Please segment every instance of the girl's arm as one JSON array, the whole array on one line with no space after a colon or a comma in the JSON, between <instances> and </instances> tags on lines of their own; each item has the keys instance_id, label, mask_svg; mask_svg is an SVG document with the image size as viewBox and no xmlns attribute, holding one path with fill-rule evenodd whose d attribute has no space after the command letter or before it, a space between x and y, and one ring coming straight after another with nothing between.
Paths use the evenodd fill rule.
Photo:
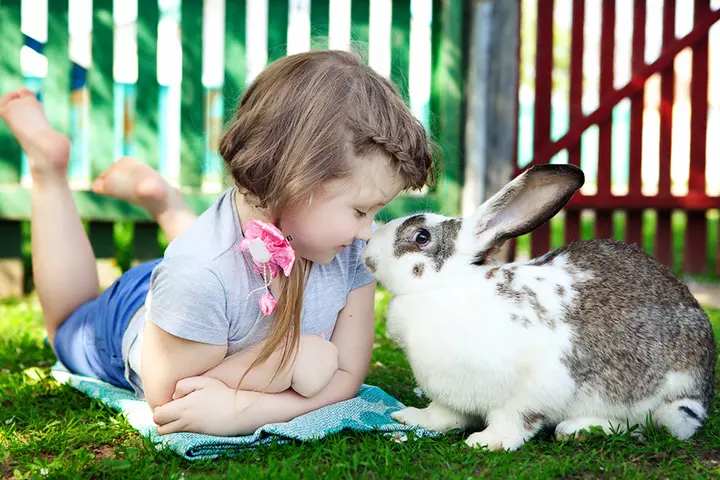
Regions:
<instances>
[{"instance_id":1,"label":"girl's arm","mask_svg":"<svg viewBox=\"0 0 720 480\"><path fill-rule=\"evenodd\" d=\"M184 378L200 375L220 363L226 354L229 322L226 316L226 298L224 286L215 272L197 259L186 256L174 256L166 258L156 266L151 277L150 290L146 299L147 317L142 339L140 374L147 401L152 409L171 401L178 381Z\"/></svg>"},{"instance_id":2,"label":"girl's arm","mask_svg":"<svg viewBox=\"0 0 720 480\"><path fill-rule=\"evenodd\" d=\"M199 375L221 362L227 351L227 345L211 345L188 340L172 335L151 322L147 320L143 333L141 371L144 392L148 403L152 409L171 401L178 381L184 378Z\"/></svg>"},{"instance_id":3,"label":"girl's arm","mask_svg":"<svg viewBox=\"0 0 720 480\"><path fill-rule=\"evenodd\" d=\"M348 296L346 305L340 314L331 340L339 352L339 368L330 382L320 393L310 398L304 397L291 390L275 394L265 394L243 391L238 392L219 381L208 377L194 377L178 381L175 400L154 410L154 419L158 426L158 433L162 435L175 432L186 431L218 435L242 435L252 433L259 427L269 423L284 422L327 405L349 399L356 395L368 372L374 336L374 306L375 282L354 290Z\"/></svg>"},{"instance_id":4,"label":"girl's arm","mask_svg":"<svg viewBox=\"0 0 720 480\"><path fill-rule=\"evenodd\" d=\"M336 346L332 343L312 334L300 334L297 352L286 365L275 374L280 364L282 353L279 349L272 353L267 360L256 366L245 375L240 386L238 383L243 375L257 358L266 344L265 340L224 359L220 364L208 371L204 375L221 381L229 387L250 391L263 391L267 393L279 393L291 388L305 397L314 396L328 385L338 368L338 352Z\"/></svg>"}]
</instances>

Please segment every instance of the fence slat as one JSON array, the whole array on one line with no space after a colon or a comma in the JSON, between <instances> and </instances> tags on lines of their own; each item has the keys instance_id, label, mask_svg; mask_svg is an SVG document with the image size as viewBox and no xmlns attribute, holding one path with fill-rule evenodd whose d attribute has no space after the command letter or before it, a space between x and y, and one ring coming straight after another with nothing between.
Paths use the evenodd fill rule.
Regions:
<instances>
[{"instance_id":1,"label":"fence slat","mask_svg":"<svg viewBox=\"0 0 720 480\"><path fill-rule=\"evenodd\" d=\"M609 95L613 92L614 70L615 11L615 1L603 1L602 6L602 24L600 38L600 102L606 101ZM611 196L612 138L612 114L607 119L599 124L598 147L597 194L600 203L603 197ZM596 212L596 218L595 231L597 236L601 238L611 238L613 234L612 212L604 209Z\"/></svg>"},{"instance_id":2,"label":"fence slat","mask_svg":"<svg viewBox=\"0 0 720 480\"><path fill-rule=\"evenodd\" d=\"M311 41L311 49L328 49L329 41L330 4L330 0L311 0L310 9Z\"/></svg>"},{"instance_id":3,"label":"fence slat","mask_svg":"<svg viewBox=\"0 0 720 480\"><path fill-rule=\"evenodd\" d=\"M239 21L246 19L247 7L246 0L226 1L225 58L225 75L223 87L223 125L230 121L234 114L238 103L246 87L245 82L247 75L246 21ZM232 180L227 174L223 179L225 186L229 186Z\"/></svg>"},{"instance_id":4,"label":"fence slat","mask_svg":"<svg viewBox=\"0 0 720 480\"><path fill-rule=\"evenodd\" d=\"M671 192L671 181L672 123L675 85L674 70L674 62L670 64L661 74L659 114L660 118L659 135L659 173L658 196L669 196ZM655 247L655 257L664 264L671 268L673 264L671 211L667 210L657 210L657 239ZM663 7L662 46L661 54L667 52L675 38L675 22L676 0L664 0Z\"/></svg>"},{"instance_id":5,"label":"fence slat","mask_svg":"<svg viewBox=\"0 0 720 480\"><path fill-rule=\"evenodd\" d=\"M659 150L659 176L658 195L671 195L671 181L670 177L671 169L672 135L672 125L675 83L674 66L672 62L661 74L661 96L659 109L660 121L659 137L660 141ZM675 13L676 9L675 0L665 0L663 6L662 49L663 53L668 50L675 37Z\"/></svg>"},{"instance_id":6,"label":"fence slat","mask_svg":"<svg viewBox=\"0 0 720 480\"><path fill-rule=\"evenodd\" d=\"M70 84L69 53L68 16L69 4L68 0L55 0L48 3L48 42L45 49L48 65L48 74L44 85L45 95L43 106L47 116L54 128L65 135L69 135L70 105L70 98L68 92L68 85Z\"/></svg>"},{"instance_id":7,"label":"fence slat","mask_svg":"<svg viewBox=\"0 0 720 480\"><path fill-rule=\"evenodd\" d=\"M550 141L552 103L551 105L552 89L554 13L554 0L537 0L537 18L535 80L534 122L533 137L533 151L537 152ZM550 233L549 222L532 231L531 236L531 256L535 257L543 254L550 249Z\"/></svg>"},{"instance_id":8,"label":"fence slat","mask_svg":"<svg viewBox=\"0 0 720 480\"><path fill-rule=\"evenodd\" d=\"M369 40L370 8L370 0L351 0L351 42L357 45L352 45L356 51L360 52L367 55L367 51ZM436 5L440 5L443 0L433 0L433 11L437 10Z\"/></svg>"},{"instance_id":9,"label":"fence slat","mask_svg":"<svg viewBox=\"0 0 720 480\"><path fill-rule=\"evenodd\" d=\"M88 79L90 98L89 124L85 131L88 136L89 146L90 178L94 178L109 167L114 160L115 139L113 122L114 118L114 87L113 64L114 60L113 9L112 0L93 0L92 5L93 10L92 51L93 62Z\"/></svg>"},{"instance_id":10,"label":"fence slat","mask_svg":"<svg viewBox=\"0 0 720 480\"><path fill-rule=\"evenodd\" d=\"M432 72L430 106L432 114L437 121L433 123L433 136L438 140L444 156L444 177L438 182L440 210L446 214L455 215L460 206L462 175L462 165L461 160L463 120L462 110L464 83L464 74L461 53L464 39L463 0L435 0L433 4L432 57Z\"/></svg>"},{"instance_id":11,"label":"fence slat","mask_svg":"<svg viewBox=\"0 0 720 480\"><path fill-rule=\"evenodd\" d=\"M268 36L267 41L268 63L271 63L287 54L287 49L289 13L288 0L268 0Z\"/></svg>"},{"instance_id":12,"label":"fence slat","mask_svg":"<svg viewBox=\"0 0 720 480\"><path fill-rule=\"evenodd\" d=\"M224 122L229 121L235 113L235 109L240 98L245 90L246 66L246 21L239 21L246 17L246 0L232 0L226 2L225 58L225 76L223 88L224 108Z\"/></svg>"},{"instance_id":13,"label":"fence slat","mask_svg":"<svg viewBox=\"0 0 720 480\"><path fill-rule=\"evenodd\" d=\"M398 88L401 95L405 101L409 103L409 78L410 56L410 33L411 11L410 0L393 0L392 3L391 35L390 39L391 43L391 73L390 78Z\"/></svg>"},{"instance_id":14,"label":"fence slat","mask_svg":"<svg viewBox=\"0 0 720 480\"><path fill-rule=\"evenodd\" d=\"M138 77L136 87L136 112L133 151L135 157L155 169L159 167L158 159L159 151L158 147L159 89L157 78L157 52L159 9L157 1L146 1L138 0L137 38L138 52Z\"/></svg>"},{"instance_id":15,"label":"fence slat","mask_svg":"<svg viewBox=\"0 0 720 480\"><path fill-rule=\"evenodd\" d=\"M642 175L643 117L645 100L644 89L641 89L630 97L629 168L629 196L636 196L642 195ZM645 64L644 58L646 43L646 0L635 0L633 14L632 57L632 72L638 72ZM642 212L638 210L628 210L627 215L625 242L636 245L643 247L642 223L643 219Z\"/></svg>"},{"instance_id":16,"label":"fence slat","mask_svg":"<svg viewBox=\"0 0 720 480\"><path fill-rule=\"evenodd\" d=\"M572 9L571 43L570 66L569 95L569 118L571 124L581 119L583 115L582 101L583 93L583 64L584 40L585 0L573 0ZM565 231L565 243L567 244L580 239L580 212L575 210L566 210ZM581 163L581 141L568 148L568 163L579 167Z\"/></svg>"},{"instance_id":17,"label":"fence slat","mask_svg":"<svg viewBox=\"0 0 720 480\"><path fill-rule=\"evenodd\" d=\"M205 148L204 140L205 122L204 108L205 102L205 93L202 81L202 66L203 38L202 21L204 12L202 0L191 1L185 0L181 5L182 72L181 95L180 184L184 189L199 190L202 183L202 169L203 163L198 160L204 158Z\"/></svg>"},{"instance_id":18,"label":"fence slat","mask_svg":"<svg viewBox=\"0 0 720 480\"><path fill-rule=\"evenodd\" d=\"M642 133L644 104L645 100L644 89L641 89L631 96L630 131L629 152L630 156L629 175L629 195L642 195L642 168L643 142ZM632 73L640 71L645 64L644 60L646 45L646 0L634 0L632 46Z\"/></svg>"},{"instance_id":19,"label":"fence slat","mask_svg":"<svg viewBox=\"0 0 720 480\"><path fill-rule=\"evenodd\" d=\"M1 94L14 90L22 86L22 80L20 60L20 53L23 43L23 36L21 30L21 11L20 0L3 0L0 10L0 31L2 31L2 42L0 43L2 59L0 63L0 82ZM0 122L0 184L16 184L20 183L21 151L19 145L10 132L5 122Z\"/></svg>"},{"instance_id":20,"label":"fence slat","mask_svg":"<svg viewBox=\"0 0 720 480\"><path fill-rule=\"evenodd\" d=\"M707 236L707 220L705 212L700 212L692 211L686 213L686 225L683 250L684 252L684 271L687 273L705 273L707 264L707 251L708 247Z\"/></svg>"},{"instance_id":21,"label":"fence slat","mask_svg":"<svg viewBox=\"0 0 720 480\"><path fill-rule=\"evenodd\" d=\"M117 101L124 103L124 98L117 98L113 67L117 59L115 55L113 0L93 0L91 13L92 31L90 47L92 62L88 69L86 80L89 104L87 114L88 123L81 129L83 142L86 142L87 157L82 157L83 169L82 182L91 180L107 169L115 159L116 138L114 124ZM97 260L98 276L102 287L109 285L116 275L109 274L114 269L115 245L112 223L90 221L88 225L88 236ZM77 187L87 189L89 184L82 183Z\"/></svg>"},{"instance_id":22,"label":"fence slat","mask_svg":"<svg viewBox=\"0 0 720 480\"><path fill-rule=\"evenodd\" d=\"M706 186L705 176L708 103L708 86L709 78L708 52L709 44L708 37L706 34L695 44L692 51L691 84L690 90L691 98L691 117L690 162L689 191L705 192ZM710 0L695 0L694 16L696 24L703 19L710 11Z\"/></svg>"},{"instance_id":23,"label":"fence slat","mask_svg":"<svg viewBox=\"0 0 720 480\"><path fill-rule=\"evenodd\" d=\"M691 107L690 129L691 133L690 144L690 158L689 191L704 193L706 189L705 180L708 101L708 36L704 36L693 46L691 73L692 77L690 93ZM707 238L707 220L705 212L690 212L687 216L684 251L684 263L685 271L689 273L702 273L706 270L708 245ZM694 16L696 24L710 12L710 0L695 0Z\"/></svg>"}]
</instances>

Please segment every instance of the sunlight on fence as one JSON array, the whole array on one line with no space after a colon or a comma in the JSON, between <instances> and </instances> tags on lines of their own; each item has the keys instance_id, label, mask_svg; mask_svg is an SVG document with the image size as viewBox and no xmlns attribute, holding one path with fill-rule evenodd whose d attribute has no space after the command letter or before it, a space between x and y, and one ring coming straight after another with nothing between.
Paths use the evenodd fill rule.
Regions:
<instances>
[{"instance_id":1,"label":"sunlight on fence","mask_svg":"<svg viewBox=\"0 0 720 480\"><path fill-rule=\"evenodd\" d=\"M688 47L677 56L674 63L675 90L672 123L671 186L673 195L685 195L688 191L690 155L690 121L692 113L690 106L692 52ZM555 38L552 103L552 139L556 140L565 134L569 127L569 67L572 0L555 0L554 20ZM522 0L523 30L521 49L520 124L518 165L525 166L532 158L532 120L534 100L534 23L537 16L537 0ZM706 190L709 195L720 195L720 137L715 133L720 131L720 83L716 80L720 63L720 27L716 24L711 28L709 38L709 65L706 182ZM660 129L660 75L656 74L646 83L643 136L642 177L643 195L654 195L658 193ZM586 0L585 5L582 108L586 115L599 106L600 57L600 36L602 21L602 0ZM612 192L617 195L627 194L628 190L630 127L630 100L625 98L613 110L612 157ZM613 88L621 88L630 81L633 25L633 3L625 0L616 0L614 63ZM660 56L662 46L663 0L646 0L646 21L645 62L650 64ZM597 176L598 128L594 125L583 134L581 165L589 179L584 191L589 194L595 191ZM676 0L675 37L681 38L693 30L694 0ZM567 152L562 151L552 159L556 162L567 162ZM711 9L720 8L720 0L712 0Z\"/></svg>"},{"instance_id":2,"label":"sunlight on fence","mask_svg":"<svg viewBox=\"0 0 720 480\"><path fill-rule=\"evenodd\" d=\"M226 55L226 30L239 31L244 22L244 51L231 53L244 54L245 73L240 90L250 83L279 52L290 54L309 50L317 43L340 49L351 49L351 21L352 5L350 0L332 0L327 8L328 22L324 38L316 36L311 27L311 0L290 0L286 3L269 0L247 1L244 18L226 16L226 0L204 0L198 11L203 16L199 31L201 38L183 39L183 22L195 21L183 18L182 0L159 0L155 51L143 51L148 45L139 46L138 37L142 29L139 24L138 0L118 1L93 4L92 0L69 0L67 13L68 51L71 68L69 135L73 144L69 175L74 189L86 189L98 171L93 165L91 142L109 142L113 144L112 161L126 155L138 155L135 143L138 97L146 93L137 87L140 75L154 74L158 86L156 158L140 158L157 168L170 183L186 191L193 191L197 185L204 193L217 193L225 187L221 162L216 150L226 111L235 99L224 99L226 61L235 61L235 57ZM408 71L402 74L407 84L411 109L425 125L429 126L430 63L432 7L429 1L415 0L410 2L409 62ZM44 51L48 41L48 0L22 0L21 22L25 43L19 55L25 85L44 99L43 91L48 75L48 59ZM185 113L182 106L189 74L200 75L203 89L203 106L204 118L188 117L194 129L201 129L203 144L199 182L184 183L185 133L181 125ZM393 43L392 2L384 0L371 0L369 10L367 57L370 65L387 77L391 77L393 60L391 53ZM111 124L112 139L105 138L89 126L99 118L90 114L92 108L87 75L93 75L93 54L112 55L112 119L105 120ZM287 8L287 33L278 44L270 45L272 18L283 7ZM100 52L93 46L98 22L110 22L106 27L112 30L112 52ZM201 64L187 65L186 42L201 45ZM138 64L149 55L155 56L156 68L154 72L142 71ZM22 186L30 186L27 159L22 160ZM112 2L112 18L103 18L98 9Z\"/></svg>"}]
</instances>

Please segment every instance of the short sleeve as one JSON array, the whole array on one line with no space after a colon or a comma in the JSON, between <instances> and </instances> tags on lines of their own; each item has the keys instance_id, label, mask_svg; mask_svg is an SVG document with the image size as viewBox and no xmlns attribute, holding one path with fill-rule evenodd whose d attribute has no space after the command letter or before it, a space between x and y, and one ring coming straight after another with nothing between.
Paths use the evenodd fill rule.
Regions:
<instances>
[{"instance_id":1,"label":"short sleeve","mask_svg":"<svg viewBox=\"0 0 720 480\"><path fill-rule=\"evenodd\" d=\"M365 242L357 240L359 247L357 250L357 254L353 257L355 260L353 267L354 273L354 277L351 286L351 290L357 289L369 284L375 280L367 269L362 260L362 254L365 247Z\"/></svg>"},{"instance_id":2,"label":"short sleeve","mask_svg":"<svg viewBox=\"0 0 720 480\"><path fill-rule=\"evenodd\" d=\"M157 265L152 273L148 306L149 319L160 328L175 336L196 342L219 345L228 344L229 322L226 313L226 298L223 284L215 273L209 268L188 257L179 256L166 258Z\"/></svg>"}]
</instances>

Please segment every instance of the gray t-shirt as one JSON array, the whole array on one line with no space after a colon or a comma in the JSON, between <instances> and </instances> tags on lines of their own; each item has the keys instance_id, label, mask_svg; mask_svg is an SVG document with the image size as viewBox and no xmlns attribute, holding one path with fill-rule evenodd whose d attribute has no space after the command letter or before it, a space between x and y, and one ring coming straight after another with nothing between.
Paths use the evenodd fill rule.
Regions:
<instances>
[{"instance_id":1,"label":"gray t-shirt","mask_svg":"<svg viewBox=\"0 0 720 480\"><path fill-rule=\"evenodd\" d=\"M233 187L225 191L214 204L197 219L190 228L172 242L165 251L164 258L152 271L150 291L144 309L129 326L123 338L123 357L126 366L125 375L140 398L144 398L139 372L142 331L148 314L152 322L171 334L189 340L218 345L228 345L228 356L253 345L264 338L272 319L260 315L258 298L266 292L260 276L253 271L252 261L248 253L239 250L242 233L238 219ZM331 337L336 321L350 291L368 284L374 280L361 262L361 254L366 242L356 239L351 245L326 265L314 264L310 271L304 295L301 319L301 332L318 335L326 339Z\"/></svg>"}]
</instances>

